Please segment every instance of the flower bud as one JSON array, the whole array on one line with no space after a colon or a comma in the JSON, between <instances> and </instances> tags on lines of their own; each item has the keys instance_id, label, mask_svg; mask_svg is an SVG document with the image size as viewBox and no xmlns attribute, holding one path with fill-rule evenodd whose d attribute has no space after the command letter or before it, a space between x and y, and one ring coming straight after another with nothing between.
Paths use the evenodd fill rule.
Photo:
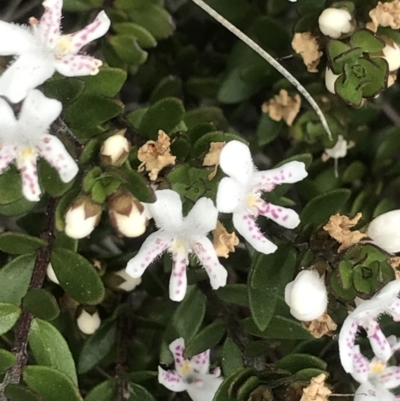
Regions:
<instances>
[{"instance_id":1,"label":"flower bud","mask_svg":"<svg viewBox=\"0 0 400 401\"><path fill-rule=\"evenodd\" d=\"M388 64L388 68L390 72L395 71L400 68L400 48L398 44L392 41L389 42L391 43L387 43L385 47L382 49L383 57L387 62Z\"/></svg>"},{"instance_id":2,"label":"flower bud","mask_svg":"<svg viewBox=\"0 0 400 401\"><path fill-rule=\"evenodd\" d=\"M145 206L140 202L131 194L127 192L116 194L109 198L108 203L109 217L110 215L111 222L120 235L128 237L137 237L141 235L145 232L149 217L150 217Z\"/></svg>"},{"instance_id":3,"label":"flower bud","mask_svg":"<svg viewBox=\"0 0 400 401\"><path fill-rule=\"evenodd\" d=\"M320 15L318 21L321 32L325 35L331 38L336 39L340 38L343 35L348 34L352 32L355 26L355 24L351 14L347 9L339 8L326 8Z\"/></svg>"},{"instance_id":4,"label":"flower bud","mask_svg":"<svg viewBox=\"0 0 400 401\"><path fill-rule=\"evenodd\" d=\"M101 205L94 202L88 197L82 197L75 200L68 209L65 215L65 234L72 238L80 239L89 235L99 223L102 210Z\"/></svg>"},{"instance_id":5,"label":"flower bud","mask_svg":"<svg viewBox=\"0 0 400 401\"><path fill-rule=\"evenodd\" d=\"M128 157L131 146L127 139L124 137L125 129L108 138L103 144L100 152L101 158L104 164L115 166L120 166L126 159Z\"/></svg>"},{"instance_id":6,"label":"flower bud","mask_svg":"<svg viewBox=\"0 0 400 401\"><path fill-rule=\"evenodd\" d=\"M325 73L325 85L328 91L333 94L336 94L335 87L335 83L339 75L333 73L333 71L327 67Z\"/></svg>"},{"instance_id":7,"label":"flower bud","mask_svg":"<svg viewBox=\"0 0 400 401\"><path fill-rule=\"evenodd\" d=\"M46 270L46 274L48 279L54 283L59 285L60 284L55 273L51 264L52 263L49 263Z\"/></svg>"},{"instance_id":8,"label":"flower bud","mask_svg":"<svg viewBox=\"0 0 400 401\"><path fill-rule=\"evenodd\" d=\"M331 148L325 149L325 153L331 158L342 158L346 156L348 147L347 142L343 137L342 135L339 135L336 144Z\"/></svg>"},{"instance_id":9,"label":"flower bud","mask_svg":"<svg viewBox=\"0 0 400 401\"><path fill-rule=\"evenodd\" d=\"M317 271L309 270L302 270L294 280L286 285L285 292L285 301L290 308L290 313L297 319L303 321L311 321L317 319L326 311L328 300L326 287L323 280L319 275Z\"/></svg>"},{"instance_id":10,"label":"flower bud","mask_svg":"<svg viewBox=\"0 0 400 401\"><path fill-rule=\"evenodd\" d=\"M84 309L83 308L77 320L77 323L79 330L85 334L90 335L94 333L100 326L101 324L101 320L97 311L96 309L92 314Z\"/></svg>"},{"instance_id":11,"label":"flower bud","mask_svg":"<svg viewBox=\"0 0 400 401\"><path fill-rule=\"evenodd\" d=\"M114 273L117 277L119 284L117 284L116 288L126 292L129 292L136 288L137 286L141 284L142 280L139 276L139 278L133 278L129 275L127 274L125 268Z\"/></svg>"},{"instance_id":12,"label":"flower bud","mask_svg":"<svg viewBox=\"0 0 400 401\"><path fill-rule=\"evenodd\" d=\"M391 253L395 253L400 252L400 208L383 214L375 218L369 225L367 230L367 234L369 238L373 241L373 243L387 252Z\"/></svg>"}]
</instances>

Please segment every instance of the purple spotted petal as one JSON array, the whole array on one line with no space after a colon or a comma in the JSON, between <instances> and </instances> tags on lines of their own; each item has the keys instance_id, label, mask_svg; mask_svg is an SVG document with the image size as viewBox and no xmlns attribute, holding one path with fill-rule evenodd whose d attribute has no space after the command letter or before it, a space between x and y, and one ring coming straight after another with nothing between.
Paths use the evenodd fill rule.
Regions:
<instances>
[{"instance_id":1,"label":"purple spotted petal","mask_svg":"<svg viewBox=\"0 0 400 401\"><path fill-rule=\"evenodd\" d=\"M381 379L386 389L393 389L399 386L400 386L400 367L394 366L390 366L392 367L387 367L381 376Z\"/></svg>"},{"instance_id":2,"label":"purple spotted petal","mask_svg":"<svg viewBox=\"0 0 400 401\"><path fill-rule=\"evenodd\" d=\"M233 223L237 231L249 242L251 246L259 252L266 254L269 254L275 252L277 248L277 246L267 239L264 236L256 224L253 216L248 213L233 213Z\"/></svg>"},{"instance_id":3,"label":"purple spotted petal","mask_svg":"<svg viewBox=\"0 0 400 401\"><path fill-rule=\"evenodd\" d=\"M41 191L39 186L37 168L36 160L37 156L35 152L29 149L20 151L17 157L17 166L20 172L22 180L22 192L25 198L32 202L40 200Z\"/></svg>"},{"instance_id":4,"label":"purple spotted petal","mask_svg":"<svg viewBox=\"0 0 400 401\"><path fill-rule=\"evenodd\" d=\"M272 220L278 224L286 228L292 229L298 226L300 222L299 216L294 210L274 205L265 201L261 199L257 199L257 205L258 213Z\"/></svg>"},{"instance_id":5,"label":"purple spotted petal","mask_svg":"<svg viewBox=\"0 0 400 401\"><path fill-rule=\"evenodd\" d=\"M80 76L95 75L99 72L99 68L102 64L102 61L90 56L84 55L67 55L55 60L54 64L56 71L65 76L70 77Z\"/></svg>"},{"instance_id":6,"label":"purple spotted petal","mask_svg":"<svg viewBox=\"0 0 400 401\"><path fill-rule=\"evenodd\" d=\"M60 29L62 13L61 14L63 2L62 0L47 0L43 2L45 10L40 20L39 26L37 28L40 36L44 44L50 48L54 47L56 43L60 33Z\"/></svg>"},{"instance_id":7,"label":"purple spotted petal","mask_svg":"<svg viewBox=\"0 0 400 401\"><path fill-rule=\"evenodd\" d=\"M17 147L14 145L7 145L0 148L0 173L2 173L17 156Z\"/></svg>"},{"instance_id":8,"label":"purple spotted petal","mask_svg":"<svg viewBox=\"0 0 400 401\"><path fill-rule=\"evenodd\" d=\"M358 330L358 325L356 321L349 315L344 322L339 335L339 350L341 363L345 371L352 374L353 368L353 354L355 338Z\"/></svg>"},{"instance_id":9,"label":"purple spotted petal","mask_svg":"<svg viewBox=\"0 0 400 401\"><path fill-rule=\"evenodd\" d=\"M392 349L390 344L385 336L376 320L371 319L360 324L366 331L370 342L371 347L376 357L385 362L389 360L392 354Z\"/></svg>"},{"instance_id":10,"label":"purple spotted petal","mask_svg":"<svg viewBox=\"0 0 400 401\"><path fill-rule=\"evenodd\" d=\"M361 354L359 346L355 346L353 352L353 369L351 373L354 379L356 380L360 383L364 383L368 381L369 365L369 361Z\"/></svg>"},{"instance_id":11,"label":"purple spotted petal","mask_svg":"<svg viewBox=\"0 0 400 401\"><path fill-rule=\"evenodd\" d=\"M190 361L192 367L195 372L195 373L204 374L208 374L209 372L210 358L210 350L208 350L200 354L194 356Z\"/></svg>"},{"instance_id":12,"label":"purple spotted petal","mask_svg":"<svg viewBox=\"0 0 400 401\"><path fill-rule=\"evenodd\" d=\"M396 297L393 301L388 307L389 312L393 318L394 321L399 322L400 320L400 299Z\"/></svg>"},{"instance_id":13,"label":"purple spotted petal","mask_svg":"<svg viewBox=\"0 0 400 401\"><path fill-rule=\"evenodd\" d=\"M126 271L131 277L136 278L141 277L144 272L150 263L160 255L172 245L173 239L171 236L159 231L157 231L149 236L145 241L136 255L127 263Z\"/></svg>"},{"instance_id":14,"label":"purple spotted petal","mask_svg":"<svg viewBox=\"0 0 400 401\"><path fill-rule=\"evenodd\" d=\"M186 390L187 386L187 385L182 379L176 372L166 371L159 366L158 369L158 379L159 383L163 385L169 390L175 392L180 392Z\"/></svg>"},{"instance_id":15,"label":"purple spotted petal","mask_svg":"<svg viewBox=\"0 0 400 401\"><path fill-rule=\"evenodd\" d=\"M175 368L176 372L181 376L183 376L187 374L188 373L187 369L189 365L188 364L190 363L188 359L184 358L183 353L184 355L185 347L185 342L183 338L179 338L175 340L169 345L169 348L174 358Z\"/></svg>"},{"instance_id":16,"label":"purple spotted petal","mask_svg":"<svg viewBox=\"0 0 400 401\"><path fill-rule=\"evenodd\" d=\"M186 268L188 264L188 254L187 250L181 250L179 251L175 251L172 256L173 262L172 269L169 286L169 295L171 300L179 302L183 300L186 293L187 285Z\"/></svg>"}]
</instances>

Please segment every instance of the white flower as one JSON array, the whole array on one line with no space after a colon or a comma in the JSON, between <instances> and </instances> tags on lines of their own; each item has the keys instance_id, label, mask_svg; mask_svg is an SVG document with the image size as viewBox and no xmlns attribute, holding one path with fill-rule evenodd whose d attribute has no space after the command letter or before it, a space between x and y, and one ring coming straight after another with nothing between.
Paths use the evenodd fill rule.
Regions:
<instances>
[{"instance_id":1,"label":"white flower","mask_svg":"<svg viewBox=\"0 0 400 401\"><path fill-rule=\"evenodd\" d=\"M217 200L217 208L220 212L233 213L233 223L238 232L258 251L265 254L273 253L277 248L272 242L265 238L253 220L260 215L267 217L282 226L288 228L296 228L300 221L298 214L293 210L265 202L261 197L263 191L270 192L278 185L284 183L296 183L307 176L304 163L296 161L289 162L280 167L264 171L256 171L249 149L244 143L235 140L227 143L221 151L220 160L220 167L229 176L222 179L218 187Z\"/></svg>"},{"instance_id":2,"label":"white flower","mask_svg":"<svg viewBox=\"0 0 400 401\"><path fill-rule=\"evenodd\" d=\"M354 26L352 21L352 17L349 11L345 9L331 8L326 8L320 15L318 21L321 32L325 35L335 39L340 38L344 34L348 34L353 30Z\"/></svg>"},{"instance_id":3,"label":"white flower","mask_svg":"<svg viewBox=\"0 0 400 401\"><path fill-rule=\"evenodd\" d=\"M143 244L136 256L129 261L126 270L128 274L135 278L140 277L151 262L168 249L172 254L173 264L169 289L170 298L175 301L180 301L184 298L187 286L186 269L189 262L188 256L189 252L194 252L209 276L212 288L216 289L226 284L227 272L224 267L220 264L212 243L207 237L208 233L216 227L218 212L210 199L206 198L199 199L186 217L182 217L182 204L179 194L171 190L160 190L155 192L157 197L156 203L147 204L159 230L148 237Z\"/></svg>"},{"instance_id":4,"label":"white flower","mask_svg":"<svg viewBox=\"0 0 400 401\"><path fill-rule=\"evenodd\" d=\"M384 335L376 319L382 314L389 314L396 322L400 321L400 300L398 297L400 290L400 280L391 281L369 300L364 301L352 312L348 316L344 322L339 335L339 349L341 362L343 367L346 372L353 374L354 368L352 359L355 346L354 343L359 325L366 331L370 343L375 355L381 360L386 362L392 354L392 346Z\"/></svg>"},{"instance_id":5,"label":"white flower","mask_svg":"<svg viewBox=\"0 0 400 401\"><path fill-rule=\"evenodd\" d=\"M327 67L325 71L325 85L328 91L333 94L336 94L335 87L335 83L339 75L333 73L333 71L329 68Z\"/></svg>"},{"instance_id":6,"label":"white flower","mask_svg":"<svg viewBox=\"0 0 400 401\"><path fill-rule=\"evenodd\" d=\"M79 169L75 161L69 154L60 140L55 136L48 134L49 126L59 115L62 109L60 101L46 98L39 90L33 90L28 93L17 120L11 107L4 99L0 98L0 173L4 171L11 162L15 160L22 177L22 193L29 201L39 201L41 192L38 181L36 162L39 155L46 159L50 165L56 169L63 182L69 182L75 177Z\"/></svg>"},{"instance_id":7,"label":"white flower","mask_svg":"<svg viewBox=\"0 0 400 401\"><path fill-rule=\"evenodd\" d=\"M127 272L123 269L116 272L115 273L116 275L120 277L124 280L121 284L119 284L117 288L122 290L126 292L129 292L136 288L137 286L141 284L142 280L139 276L139 278L132 278L129 274L128 276Z\"/></svg>"},{"instance_id":8,"label":"white flower","mask_svg":"<svg viewBox=\"0 0 400 401\"><path fill-rule=\"evenodd\" d=\"M100 326L101 324L101 320L99 315L97 311L96 310L93 314L89 313L84 309L82 309L81 313L77 319L77 323L79 330L85 334L90 335L94 333Z\"/></svg>"},{"instance_id":9,"label":"white flower","mask_svg":"<svg viewBox=\"0 0 400 401\"><path fill-rule=\"evenodd\" d=\"M220 370L216 369L213 374L209 374L209 365L210 351L208 350L195 356L189 360L183 357L185 346L183 338L180 338L171 343L169 347L174 357L175 367L175 371L166 371L159 366L158 370L159 372L158 378L159 382L171 391L178 392L187 391L193 401L212 401L215 394L223 380L220 376Z\"/></svg>"},{"instance_id":10,"label":"white flower","mask_svg":"<svg viewBox=\"0 0 400 401\"><path fill-rule=\"evenodd\" d=\"M393 44L386 44L386 45L382 50L384 57L383 57L388 63L388 67L390 72L395 71L400 68L400 48L398 44L394 42L390 42Z\"/></svg>"},{"instance_id":11,"label":"white flower","mask_svg":"<svg viewBox=\"0 0 400 401\"><path fill-rule=\"evenodd\" d=\"M325 152L329 157L337 159L338 158L342 158L346 156L348 147L347 142L343 137L342 135L339 135L336 144L331 148L325 149Z\"/></svg>"},{"instance_id":12,"label":"white flower","mask_svg":"<svg viewBox=\"0 0 400 401\"><path fill-rule=\"evenodd\" d=\"M100 205L94 202L89 197L83 197L74 201L65 214L65 232L70 238L79 239L83 238L89 235L99 223L102 210Z\"/></svg>"},{"instance_id":13,"label":"white flower","mask_svg":"<svg viewBox=\"0 0 400 401\"><path fill-rule=\"evenodd\" d=\"M120 166L126 159L129 153L131 146L129 142L124 135L120 134L115 134L105 140L103 144L100 152L104 163L114 166Z\"/></svg>"},{"instance_id":14,"label":"white flower","mask_svg":"<svg viewBox=\"0 0 400 401\"><path fill-rule=\"evenodd\" d=\"M370 223L368 227L367 232L368 237L372 239L373 243L387 252L391 253L395 253L400 252L400 210L398 209L383 214L377 217Z\"/></svg>"},{"instance_id":15,"label":"white flower","mask_svg":"<svg viewBox=\"0 0 400 401\"><path fill-rule=\"evenodd\" d=\"M290 308L290 313L297 319L303 321L311 321L317 319L326 311L328 300L326 287L323 280L319 275L317 271L305 270L300 272L294 280L286 285L285 292L285 301Z\"/></svg>"},{"instance_id":16,"label":"white flower","mask_svg":"<svg viewBox=\"0 0 400 401\"><path fill-rule=\"evenodd\" d=\"M0 94L7 97L14 103L19 102L25 98L28 91L40 85L53 75L55 71L69 77L74 76L93 75L97 74L102 62L88 55L78 54L81 49L90 42L104 35L109 29L110 21L104 11L100 12L93 22L81 30L67 35L61 35L60 29L63 0L47 0L43 2L45 10L40 21L30 18L31 27L22 26L0 21L0 35L2 39L0 45L0 56L16 55L17 59L3 74L0 78Z\"/></svg>"},{"instance_id":17,"label":"white flower","mask_svg":"<svg viewBox=\"0 0 400 401\"><path fill-rule=\"evenodd\" d=\"M48 279L54 283L59 285L60 284L52 266L51 263L49 263L46 270L46 274Z\"/></svg>"}]
</instances>

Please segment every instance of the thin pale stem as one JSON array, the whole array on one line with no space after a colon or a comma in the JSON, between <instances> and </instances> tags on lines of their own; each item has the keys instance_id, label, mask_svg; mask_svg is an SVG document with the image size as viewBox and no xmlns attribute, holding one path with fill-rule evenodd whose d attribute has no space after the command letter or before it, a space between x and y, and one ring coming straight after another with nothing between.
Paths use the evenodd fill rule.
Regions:
<instances>
[{"instance_id":1,"label":"thin pale stem","mask_svg":"<svg viewBox=\"0 0 400 401\"><path fill-rule=\"evenodd\" d=\"M213 18L236 36L257 53L271 65L287 79L304 97L307 100L318 116L330 140L332 140L332 135L326 119L322 111L311 95L309 93L294 76L269 54L251 39L208 5L202 0L191 0L206 12Z\"/></svg>"}]
</instances>

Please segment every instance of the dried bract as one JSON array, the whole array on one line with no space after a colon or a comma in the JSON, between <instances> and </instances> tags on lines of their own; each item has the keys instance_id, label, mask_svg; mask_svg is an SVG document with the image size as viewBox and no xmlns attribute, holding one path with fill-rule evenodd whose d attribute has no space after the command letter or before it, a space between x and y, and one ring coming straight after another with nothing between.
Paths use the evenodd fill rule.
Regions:
<instances>
[{"instance_id":1,"label":"dried bract","mask_svg":"<svg viewBox=\"0 0 400 401\"><path fill-rule=\"evenodd\" d=\"M303 389L303 395L300 401L328 401L328 398L332 392L325 384L326 376L325 374L321 374L316 377L312 378L309 386Z\"/></svg>"},{"instance_id":2,"label":"dried bract","mask_svg":"<svg viewBox=\"0 0 400 401\"><path fill-rule=\"evenodd\" d=\"M376 31L379 26L388 27L396 30L400 28L400 0L395 0L391 2L378 2L377 6L368 13L372 21L373 22L368 24L368 28L374 31Z\"/></svg>"},{"instance_id":3,"label":"dried bract","mask_svg":"<svg viewBox=\"0 0 400 401\"><path fill-rule=\"evenodd\" d=\"M315 37L309 32L303 32L301 33L295 33L291 44L296 53L302 57L303 61L306 66L308 71L314 73L318 72L317 67L323 54L319 49L319 45L316 37Z\"/></svg>"},{"instance_id":4,"label":"dried bract","mask_svg":"<svg viewBox=\"0 0 400 401\"><path fill-rule=\"evenodd\" d=\"M228 233L226 229L222 224L222 223L218 221L217 226L212 232L213 236L213 243L216 253L219 257L223 257L228 258L230 253L235 251L235 246L239 245L239 240L235 232Z\"/></svg>"},{"instance_id":5,"label":"dried bract","mask_svg":"<svg viewBox=\"0 0 400 401\"><path fill-rule=\"evenodd\" d=\"M291 126L296 117L300 110L301 104L301 99L299 95L290 96L286 90L282 89L279 94L272 99L268 102L265 102L262 106L262 112L269 114L270 118L275 121L279 121L284 120L288 126Z\"/></svg>"},{"instance_id":6,"label":"dried bract","mask_svg":"<svg viewBox=\"0 0 400 401\"><path fill-rule=\"evenodd\" d=\"M209 174L208 179L211 180L216 176L218 167L219 165L220 154L225 144L225 142L211 142L209 151L206 155L203 162L203 166L205 166L214 167L213 171Z\"/></svg>"}]
</instances>

